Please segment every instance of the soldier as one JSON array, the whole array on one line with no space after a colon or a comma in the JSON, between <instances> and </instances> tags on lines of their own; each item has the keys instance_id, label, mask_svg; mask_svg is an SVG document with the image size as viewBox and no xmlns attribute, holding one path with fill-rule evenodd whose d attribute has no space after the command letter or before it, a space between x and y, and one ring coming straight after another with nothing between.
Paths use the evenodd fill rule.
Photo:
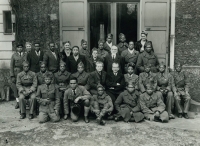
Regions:
<instances>
[{"instance_id":1,"label":"soldier","mask_svg":"<svg viewBox=\"0 0 200 146\"><path fill-rule=\"evenodd\" d=\"M60 68L58 72L54 74L55 80L55 84L58 85L59 95L61 103L59 113L60 111L60 115L63 116L64 107L63 103L64 93L67 88L68 88L70 76L72 74L70 73L66 70L66 64L64 62L60 62Z\"/></svg>"},{"instance_id":2,"label":"soldier","mask_svg":"<svg viewBox=\"0 0 200 146\"><path fill-rule=\"evenodd\" d=\"M138 90L139 90L139 79L138 75L134 74L135 64L133 63L128 63L127 65L127 69L128 73L126 74L124 74L125 81L126 83L131 82L135 83L135 89Z\"/></svg>"},{"instance_id":3,"label":"soldier","mask_svg":"<svg viewBox=\"0 0 200 146\"><path fill-rule=\"evenodd\" d=\"M98 56L102 58L104 61L104 59L108 54L108 52L104 50L104 40L99 39L101 40L98 41Z\"/></svg>"},{"instance_id":4,"label":"soldier","mask_svg":"<svg viewBox=\"0 0 200 146\"><path fill-rule=\"evenodd\" d=\"M90 57L90 53L88 48L87 47L87 41L83 39L81 41L81 47L79 51L81 56L82 55L85 56L86 59Z\"/></svg>"},{"instance_id":5,"label":"soldier","mask_svg":"<svg viewBox=\"0 0 200 146\"><path fill-rule=\"evenodd\" d=\"M119 71L122 73L124 73L124 58L122 57L118 54L118 48L116 46L112 46L111 49L111 53L110 53L106 56L104 61L105 69L105 70L107 73L112 72L112 64L115 62L119 64L120 66Z\"/></svg>"},{"instance_id":6,"label":"soldier","mask_svg":"<svg viewBox=\"0 0 200 146\"><path fill-rule=\"evenodd\" d=\"M119 65L118 63L114 63L113 62L112 67L113 72L111 73L107 73L106 79L106 83L107 91L106 91L108 95L112 98L113 103L114 103L116 99L119 95L122 91L123 93L123 91L125 87L125 82L124 75L120 72L119 71Z\"/></svg>"},{"instance_id":7,"label":"soldier","mask_svg":"<svg viewBox=\"0 0 200 146\"><path fill-rule=\"evenodd\" d=\"M96 71L92 72L89 77L88 82L90 89L91 90L89 90L92 95L97 94L97 85L100 84L103 86L107 85L106 84L106 73L107 72L103 71L103 66L104 66L103 62L98 62L100 61L96 62Z\"/></svg>"},{"instance_id":8,"label":"soldier","mask_svg":"<svg viewBox=\"0 0 200 146\"><path fill-rule=\"evenodd\" d=\"M98 83L97 90L98 94L97 95L93 95L93 97L92 97L90 102L91 108L91 112L95 113L95 114L97 117L97 123L101 125L105 125L105 120L104 122L103 118L106 114L110 115L112 113L113 109L113 104L110 96L107 95L104 90L105 90L103 86L99 84Z\"/></svg>"},{"instance_id":9,"label":"soldier","mask_svg":"<svg viewBox=\"0 0 200 146\"><path fill-rule=\"evenodd\" d=\"M145 93L146 91L145 86L148 84L152 85L151 86L154 90L155 92L157 89L157 81L156 74L152 72L151 71L151 64L146 64L144 67L144 72L142 73L140 73L139 78L139 89L141 93Z\"/></svg>"},{"instance_id":10,"label":"soldier","mask_svg":"<svg viewBox=\"0 0 200 146\"><path fill-rule=\"evenodd\" d=\"M102 58L98 56L97 52L98 52L97 48L93 48L92 50L92 54L90 58L88 58L87 72L91 72L95 71L96 65L95 65L97 61L99 61L103 62L103 59Z\"/></svg>"},{"instance_id":11,"label":"soldier","mask_svg":"<svg viewBox=\"0 0 200 146\"><path fill-rule=\"evenodd\" d=\"M40 62L43 61L44 52L40 50L40 43L36 43L38 42L34 43L34 49L29 52L27 56L27 60L30 64L30 71L32 71L36 73L40 71Z\"/></svg>"},{"instance_id":12,"label":"soldier","mask_svg":"<svg viewBox=\"0 0 200 146\"><path fill-rule=\"evenodd\" d=\"M66 120L68 118L69 110L70 108L70 115L71 119L75 122L78 121L79 115L80 117L81 107L84 106L84 121L89 124L88 115L90 108L90 100L91 96L89 92L85 89L86 88L77 84L77 79L73 77L71 77L70 80L70 88L67 89L64 94L64 115L65 113L64 119Z\"/></svg>"},{"instance_id":13,"label":"soldier","mask_svg":"<svg viewBox=\"0 0 200 146\"><path fill-rule=\"evenodd\" d=\"M77 71L77 67L78 63L82 62L85 66L86 69L87 67L87 62L85 56L79 54L79 48L78 46L74 46L72 49L72 54L74 55L72 55L67 58L67 70L71 73L76 73Z\"/></svg>"},{"instance_id":14,"label":"soldier","mask_svg":"<svg viewBox=\"0 0 200 146\"><path fill-rule=\"evenodd\" d=\"M58 52L55 50L55 43L52 42L50 43L49 44L50 49L45 52L44 55L43 60L46 64L47 67L50 72L55 73L58 71L59 67L60 60Z\"/></svg>"},{"instance_id":15,"label":"soldier","mask_svg":"<svg viewBox=\"0 0 200 146\"><path fill-rule=\"evenodd\" d=\"M15 107L15 109L19 108L19 104L18 93L16 85L16 80L18 73L20 73L23 69L22 63L27 60L27 55L24 51L23 53L23 45L21 44L19 44L15 47L17 47L16 50L16 52L12 55L11 59L10 68L10 74L12 82L10 86L11 86L12 91L14 92L14 96L16 99L17 103Z\"/></svg>"},{"instance_id":16,"label":"soldier","mask_svg":"<svg viewBox=\"0 0 200 146\"><path fill-rule=\"evenodd\" d=\"M144 65L148 64L149 62L151 65L151 71L155 73L158 72L157 66L159 65L159 62L157 57L153 51L152 48L152 43L150 42L146 42L144 48L145 46L145 51L143 53L139 54L136 66L137 66L139 73L144 72Z\"/></svg>"},{"instance_id":17,"label":"soldier","mask_svg":"<svg viewBox=\"0 0 200 146\"><path fill-rule=\"evenodd\" d=\"M54 83L54 78L52 73L48 71L46 65L44 61L40 62L40 72L36 73L37 78L38 82L38 86L39 85L45 84L45 79L44 81L45 74L52 74L52 83Z\"/></svg>"},{"instance_id":18,"label":"soldier","mask_svg":"<svg viewBox=\"0 0 200 146\"><path fill-rule=\"evenodd\" d=\"M170 74L174 77L175 87L174 95L175 99L175 104L178 111L178 117L181 118L182 118L182 116L187 119L189 119L188 114L187 114L189 109L191 97L189 94L189 79L187 73L184 71L182 71L182 64L179 62L178 61L175 65L175 71ZM181 100L184 100L184 106L182 111L181 105Z\"/></svg>"},{"instance_id":19,"label":"soldier","mask_svg":"<svg viewBox=\"0 0 200 146\"><path fill-rule=\"evenodd\" d=\"M174 83L174 81L173 76L169 73L165 71L166 69L166 67L162 62L159 66L159 72L158 72L156 77L157 79L157 91L160 91L162 94L164 98L163 100L166 106L166 111L167 111L169 115L169 119L173 119L175 118L173 114L172 115L172 111L174 103L174 99L173 92L171 91L175 91L174 86L175 88Z\"/></svg>"},{"instance_id":20,"label":"soldier","mask_svg":"<svg viewBox=\"0 0 200 146\"><path fill-rule=\"evenodd\" d=\"M132 63L136 64L137 62L138 57L139 53L138 51L134 50L134 43L135 42L131 41L129 43L128 49L124 50L121 54L122 58L123 57L125 61L125 70L127 73L127 65L128 63ZM134 71L136 74L137 72L136 71L136 67Z\"/></svg>"},{"instance_id":21,"label":"soldier","mask_svg":"<svg viewBox=\"0 0 200 146\"><path fill-rule=\"evenodd\" d=\"M113 37L113 34L109 33L110 34L107 34L106 42L104 44L104 50L108 52L109 53L111 53L111 48L113 45L112 41Z\"/></svg>"},{"instance_id":22,"label":"soldier","mask_svg":"<svg viewBox=\"0 0 200 146\"><path fill-rule=\"evenodd\" d=\"M126 38L124 34L122 33L120 33L119 35L119 39L120 43L116 46L118 47L118 51L119 55L125 50L127 50L129 46L125 41L126 41Z\"/></svg>"},{"instance_id":23,"label":"soldier","mask_svg":"<svg viewBox=\"0 0 200 146\"><path fill-rule=\"evenodd\" d=\"M144 115L140 112L139 100L138 102L139 97L138 92L135 92L135 83L131 82L127 82L129 83L126 83L126 90L120 94L117 98L115 102L115 109L116 109L118 113L116 117L115 116L115 121L119 121L120 119L121 116L125 122L133 121L138 122L142 121L144 119Z\"/></svg>"},{"instance_id":24,"label":"soldier","mask_svg":"<svg viewBox=\"0 0 200 146\"><path fill-rule=\"evenodd\" d=\"M146 92L140 95L139 104L140 102L141 111L143 112L146 119L152 121L158 121L165 122L165 123L169 121L168 113L165 110L165 105L163 101L162 100L162 94L159 92L154 92L154 87L153 87L150 85L146 85L145 88L146 88Z\"/></svg>"},{"instance_id":25,"label":"soldier","mask_svg":"<svg viewBox=\"0 0 200 146\"><path fill-rule=\"evenodd\" d=\"M85 73L84 64L81 62L80 62L77 67L77 70L79 70L75 73L71 75L76 78L77 78L78 84L79 85L83 86L87 89L85 90L89 90L89 87L88 82L90 74L86 72Z\"/></svg>"},{"instance_id":26,"label":"soldier","mask_svg":"<svg viewBox=\"0 0 200 146\"><path fill-rule=\"evenodd\" d=\"M52 81L53 77L51 73L46 73L44 79L45 77L45 84L43 84L39 86L38 87L36 96L37 100L40 104L39 115L39 121L40 123L44 123L48 121L48 120L52 120L54 122L58 122L60 118L59 114L60 104L60 100L59 93L58 89L55 84L52 84Z\"/></svg>"},{"instance_id":27,"label":"soldier","mask_svg":"<svg viewBox=\"0 0 200 146\"><path fill-rule=\"evenodd\" d=\"M25 61L23 63L23 71L18 74L17 77L17 81L16 85L19 92L19 100L20 112L21 114L20 119L24 119L26 116L26 99L29 99L30 105L29 119L33 119L33 114L35 110L36 103L35 90L36 92L37 82L37 78L35 73L29 70L29 62Z\"/></svg>"}]
</instances>

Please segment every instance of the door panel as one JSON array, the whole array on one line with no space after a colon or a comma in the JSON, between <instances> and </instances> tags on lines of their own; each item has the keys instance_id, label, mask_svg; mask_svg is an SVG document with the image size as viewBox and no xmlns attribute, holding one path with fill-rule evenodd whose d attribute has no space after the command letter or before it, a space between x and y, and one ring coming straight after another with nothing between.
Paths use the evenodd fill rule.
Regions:
<instances>
[{"instance_id":1,"label":"door panel","mask_svg":"<svg viewBox=\"0 0 200 146\"><path fill-rule=\"evenodd\" d=\"M60 0L59 6L60 18L60 46L62 46L62 42L66 41L70 41L72 46L76 46L74 45L80 46L80 43L82 39L88 40L87 39L87 0Z\"/></svg>"},{"instance_id":2,"label":"door panel","mask_svg":"<svg viewBox=\"0 0 200 146\"><path fill-rule=\"evenodd\" d=\"M152 41L154 48L155 52L158 56L160 62L164 61L166 64L167 66L168 64L168 44L169 24L169 0L142 0L142 19L141 30L146 30L148 33L148 40Z\"/></svg>"}]
</instances>

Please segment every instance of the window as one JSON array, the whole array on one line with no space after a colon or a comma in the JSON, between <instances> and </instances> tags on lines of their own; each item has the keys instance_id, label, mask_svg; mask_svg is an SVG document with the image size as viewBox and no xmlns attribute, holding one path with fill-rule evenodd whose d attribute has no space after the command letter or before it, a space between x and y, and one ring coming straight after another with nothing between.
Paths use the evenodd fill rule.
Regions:
<instances>
[{"instance_id":1,"label":"window","mask_svg":"<svg viewBox=\"0 0 200 146\"><path fill-rule=\"evenodd\" d=\"M4 30L4 34L11 34L12 32L12 22L11 15L11 11L3 11L3 22Z\"/></svg>"}]
</instances>

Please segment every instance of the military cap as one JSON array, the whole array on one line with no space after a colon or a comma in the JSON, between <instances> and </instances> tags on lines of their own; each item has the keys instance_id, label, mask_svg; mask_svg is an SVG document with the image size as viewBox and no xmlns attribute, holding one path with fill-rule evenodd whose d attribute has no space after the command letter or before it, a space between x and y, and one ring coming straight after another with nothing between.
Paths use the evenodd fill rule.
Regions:
<instances>
[{"instance_id":1,"label":"military cap","mask_svg":"<svg viewBox=\"0 0 200 146\"><path fill-rule=\"evenodd\" d=\"M166 64L163 62L162 61L159 65L159 67L162 66L166 67Z\"/></svg>"},{"instance_id":2,"label":"military cap","mask_svg":"<svg viewBox=\"0 0 200 146\"><path fill-rule=\"evenodd\" d=\"M98 44L106 42L102 39L101 38L98 42Z\"/></svg>"},{"instance_id":3,"label":"military cap","mask_svg":"<svg viewBox=\"0 0 200 146\"><path fill-rule=\"evenodd\" d=\"M131 67L135 68L135 64L132 62L131 62L127 64L127 67Z\"/></svg>"},{"instance_id":4,"label":"military cap","mask_svg":"<svg viewBox=\"0 0 200 146\"><path fill-rule=\"evenodd\" d=\"M81 67L80 66L84 68L84 65L82 61L78 63L77 67Z\"/></svg>"},{"instance_id":5,"label":"military cap","mask_svg":"<svg viewBox=\"0 0 200 146\"><path fill-rule=\"evenodd\" d=\"M27 61L25 61L21 64L24 66L25 65L29 65L29 62Z\"/></svg>"},{"instance_id":6,"label":"military cap","mask_svg":"<svg viewBox=\"0 0 200 146\"><path fill-rule=\"evenodd\" d=\"M122 33L120 33L119 35L119 39L120 38L124 36L124 37L126 36Z\"/></svg>"},{"instance_id":7,"label":"military cap","mask_svg":"<svg viewBox=\"0 0 200 146\"><path fill-rule=\"evenodd\" d=\"M107 33L107 39L109 37L113 38L113 34L109 33L108 35Z\"/></svg>"},{"instance_id":8,"label":"military cap","mask_svg":"<svg viewBox=\"0 0 200 146\"><path fill-rule=\"evenodd\" d=\"M40 67L43 65L47 66L46 65L46 63L44 61L40 61Z\"/></svg>"},{"instance_id":9,"label":"military cap","mask_svg":"<svg viewBox=\"0 0 200 146\"><path fill-rule=\"evenodd\" d=\"M79 104L74 104L73 108L72 106L72 111L75 115L79 115L81 111L81 108Z\"/></svg>"},{"instance_id":10,"label":"military cap","mask_svg":"<svg viewBox=\"0 0 200 146\"><path fill-rule=\"evenodd\" d=\"M100 83L97 85L97 89L100 88L102 88L104 91L105 89Z\"/></svg>"},{"instance_id":11,"label":"military cap","mask_svg":"<svg viewBox=\"0 0 200 146\"><path fill-rule=\"evenodd\" d=\"M60 66L63 65L67 66L66 65L66 63L62 61L61 63L60 61Z\"/></svg>"},{"instance_id":12,"label":"military cap","mask_svg":"<svg viewBox=\"0 0 200 146\"><path fill-rule=\"evenodd\" d=\"M147 46L151 46L152 49L152 45L153 46L151 41L147 41L144 46L146 49Z\"/></svg>"},{"instance_id":13,"label":"military cap","mask_svg":"<svg viewBox=\"0 0 200 146\"><path fill-rule=\"evenodd\" d=\"M18 43L16 46L17 47L21 47L19 46L23 47L23 44L22 43Z\"/></svg>"},{"instance_id":14,"label":"military cap","mask_svg":"<svg viewBox=\"0 0 200 146\"><path fill-rule=\"evenodd\" d=\"M81 41L81 46L83 43L87 43L87 41L83 39Z\"/></svg>"},{"instance_id":15,"label":"military cap","mask_svg":"<svg viewBox=\"0 0 200 146\"><path fill-rule=\"evenodd\" d=\"M51 73L46 73L44 76L44 78L48 78L52 79L53 78L53 74Z\"/></svg>"},{"instance_id":16,"label":"military cap","mask_svg":"<svg viewBox=\"0 0 200 146\"><path fill-rule=\"evenodd\" d=\"M141 34L145 34L147 37L148 33L144 30L142 30Z\"/></svg>"}]
</instances>

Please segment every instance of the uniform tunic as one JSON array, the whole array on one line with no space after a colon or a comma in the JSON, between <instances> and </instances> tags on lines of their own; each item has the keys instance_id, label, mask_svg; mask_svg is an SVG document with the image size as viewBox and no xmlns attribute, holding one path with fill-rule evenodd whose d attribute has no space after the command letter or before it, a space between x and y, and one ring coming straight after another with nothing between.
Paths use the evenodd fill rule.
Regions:
<instances>
[{"instance_id":1,"label":"uniform tunic","mask_svg":"<svg viewBox=\"0 0 200 146\"><path fill-rule=\"evenodd\" d=\"M139 72L144 72L144 66L148 64L151 64L151 71L155 73L158 71L157 67L159 64L158 58L157 57L152 50L150 54L145 51L143 53L139 54L136 66L138 68Z\"/></svg>"},{"instance_id":2,"label":"uniform tunic","mask_svg":"<svg viewBox=\"0 0 200 146\"><path fill-rule=\"evenodd\" d=\"M170 74L174 77L175 89L176 93L177 91L177 95L173 95L175 96L175 103L179 114L180 113L187 113L189 109L190 103L191 98L189 94L186 94L186 92L189 92L189 81L188 74L184 71L182 71L179 73L175 71ZM184 108L182 111L181 104L181 99L185 100L184 101Z\"/></svg>"},{"instance_id":3,"label":"uniform tunic","mask_svg":"<svg viewBox=\"0 0 200 146\"><path fill-rule=\"evenodd\" d=\"M77 72L73 74L72 75L72 76L77 78L78 84L79 85L84 86L86 89L87 91L89 88L88 81L90 74L84 71L81 73Z\"/></svg>"},{"instance_id":4,"label":"uniform tunic","mask_svg":"<svg viewBox=\"0 0 200 146\"><path fill-rule=\"evenodd\" d=\"M138 97L139 95L135 92L131 94L126 90L120 94L117 98L115 102L115 108L118 112L124 119L125 121L129 121L132 115L129 113L132 112L136 115L141 115L139 116L135 116L135 118L133 114L133 118L134 117L136 122L138 122L142 120L143 120L144 116L141 112L140 114L140 107L138 101L139 97Z\"/></svg>"},{"instance_id":5,"label":"uniform tunic","mask_svg":"<svg viewBox=\"0 0 200 146\"><path fill-rule=\"evenodd\" d=\"M120 42L117 46L118 48L118 52L120 55L123 51L128 49L128 43L124 42Z\"/></svg>"},{"instance_id":6,"label":"uniform tunic","mask_svg":"<svg viewBox=\"0 0 200 146\"><path fill-rule=\"evenodd\" d=\"M48 116L53 122L57 122L60 118L59 115L56 115L55 110L59 111L60 107L60 101L58 88L56 88L55 84L51 84L48 86L45 84L38 86L38 88L37 92L36 97L40 105L39 110L39 120L40 122L44 122L48 121ZM48 100L49 102L46 101Z\"/></svg>"},{"instance_id":7,"label":"uniform tunic","mask_svg":"<svg viewBox=\"0 0 200 146\"><path fill-rule=\"evenodd\" d=\"M128 74L124 74L125 82L128 83L129 82L133 82L135 85L135 89L138 90L139 90L139 76L135 74L129 75L131 74L126 73Z\"/></svg>"},{"instance_id":8,"label":"uniform tunic","mask_svg":"<svg viewBox=\"0 0 200 146\"><path fill-rule=\"evenodd\" d=\"M113 110L113 104L110 96L105 93L100 97L99 95L94 95L91 99L90 103L91 107L91 111L93 111L96 115L97 116L103 116L107 113L110 112L110 114Z\"/></svg>"},{"instance_id":9,"label":"uniform tunic","mask_svg":"<svg viewBox=\"0 0 200 146\"><path fill-rule=\"evenodd\" d=\"M45 79L44 81L45 78L46 73L47 74L51 74L53 78L52 81L53 84L54 82L54 77L53 73L52 73L48 71L47 71L44 73L40 72L36 73L37 78L38 82L38 86L39 85L45 84Z\"/></svg>"},{"instance_id":10,"label":"uniform tunic","mask_svg":"<svg viewBox=\"0 0 200 146\"><path fill-rule=\"evenodd\" d=\"M169 119L168 114L165 110L165 105L163 101L162 100L162 94L159 92L154 92L151 96L146 93L141 94L140 97L139 103L140 103L141 110L144 114L146 119L155 120L153 115L157 110L160 114L160 120L163 122L168 122Z\"/></svg>"},{"instance_id":11,"label":"uniform tunic","mask_svg":"<svg viewBox=\"0 0 200 146\"><path fill-rule=\"evenodd\" d=\"M68 84L69 86L69 81L71 73L67 72L69 71L63 71L65 72L58 71L58 72L54 74L55 80L55 85L56 83L59 87L60 88L67 88Z\"/></svg>"},{"instance_id":12,"label":"uniform tunic","mask_svg":"<svg viewBox=\"0 0 200 146\"><path fill-rule=\"evenodd\" d=\"M108 54L108 52L107 51L98 49L98 56L102 58L103 58L103 61L104 59Z\"/></svg>"}]
</instances>

